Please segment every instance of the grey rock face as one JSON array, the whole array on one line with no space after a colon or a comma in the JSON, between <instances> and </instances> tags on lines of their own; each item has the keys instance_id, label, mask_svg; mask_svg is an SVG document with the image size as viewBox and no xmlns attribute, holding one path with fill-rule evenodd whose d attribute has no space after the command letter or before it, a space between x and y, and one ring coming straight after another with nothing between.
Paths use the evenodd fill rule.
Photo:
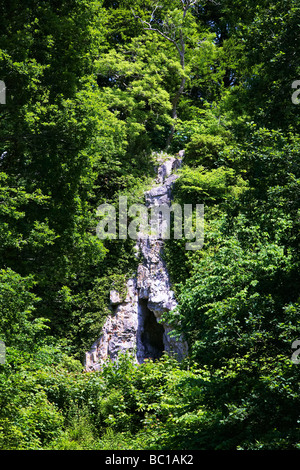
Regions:
<instances>
[{"instance_id":1,"label":"grey rock face","mask_svg":"<svg viewBox=\"0 0 300 470\"><path fill-rule=\"evenodd\" d=\"M158 359L164 351L170 354L174 354L180 361L186 356L188 351L187 344L181 339L174 339L170 334L172 329L160 320L162 314L175 308L177 304L174 293L171 288L169 276L165 263L162 258L163 239L141 234L136 246L142 255L142 261L137 270L136 277L127 281L127 293L125 301L117 291L110 291L110 301L112 313L107 319L102 331L102 335L95 341L90 350L86 354L85 366L88 371L101 369L101 365L108 359L113 360L117 359L119 353L130 352L135 355L137 363L141 363L147 358ZM183 154L178 158L172 157L159 161L157 172L156 186L145 194L145 201L148 208L165 204L171 206L171 186L178 176L173 173L180 165Z\"/></svg>"}]
</instances>

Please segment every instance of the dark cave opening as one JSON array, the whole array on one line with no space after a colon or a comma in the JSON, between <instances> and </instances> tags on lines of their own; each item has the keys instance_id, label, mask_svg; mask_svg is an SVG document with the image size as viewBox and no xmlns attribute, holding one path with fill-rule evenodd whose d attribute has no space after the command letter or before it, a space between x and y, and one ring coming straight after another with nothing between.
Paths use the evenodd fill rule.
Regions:
<instances>
[{"instance_id":1,"label":"dark cave opening","mask_svg":"<svg viewBox=\"0 0 300 470\"><path fill-rule=\"evenodd\" d=\"M164 329L162 325L158 323L156 318L153 312L149 310L146 299L140 299L140 304L142 324L142 329L141 340L144 350L144 358L150 358L154 360L159 359L162 355L164 351L164 343L163 341Z\"/></svg>"}]
</instances>

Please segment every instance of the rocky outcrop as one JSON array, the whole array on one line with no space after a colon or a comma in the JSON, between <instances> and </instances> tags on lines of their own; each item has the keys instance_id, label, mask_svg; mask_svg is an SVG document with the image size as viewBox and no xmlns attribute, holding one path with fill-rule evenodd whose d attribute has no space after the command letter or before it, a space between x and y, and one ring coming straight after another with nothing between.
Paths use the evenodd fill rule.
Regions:
<instances>
[{"instance_id":1,"label":"rocky outcrop","mask_svg":"<svg viewBox=\"0 0 300 470\"><path fill-rule=\"evenodd\" d=\"M137 362L141 363L148 358L157 359L165 352L173 354L181 361L187 354L187 344L181 339L174 339L170 334L172 329L160 319L163 313L174 309L177 305L174 293L172 289L166 265L162 257L163 239L157 236L147 235L141 233L137 241L137 247L142 256L142 261L138 267L136 276L127 281L125 296L116 291L110 291L110 304L112 313L107 319L102 331L102 335L95 342L90 350L86 355L85 365L87 370L96 370L101 368L101 364L107 360L115 360L119 353L130 352L134 354ZM182 153L178 157L158 158L158 162L156 184L152 189L145 193L145 204L150 209L156 206L166 205L171 206L171 186L178 176L175 170L181 165Z\"/></svg>"}]
</instances>

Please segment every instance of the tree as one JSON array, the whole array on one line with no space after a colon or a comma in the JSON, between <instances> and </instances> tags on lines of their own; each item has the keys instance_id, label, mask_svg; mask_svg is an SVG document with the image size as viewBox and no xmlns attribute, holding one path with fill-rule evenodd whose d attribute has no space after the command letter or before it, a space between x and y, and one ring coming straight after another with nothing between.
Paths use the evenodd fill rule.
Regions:
<instances>
[{"instance_id":1,"label":"tree","mask_svg":"<svg viewBox=\"0 0 300 470\"><path fill-rule=\"evenodd\" d=\"M188 77L186 73L186 51L188 43L193 41L190 35L195 35L196 23L190 11L198 4L198 0L181 0L181 11L177 8L172 9L172 11L168 10L161 20L157 15L157 10L164 7L157 4L153 9L150 18L146 20L140 17L133 12L134 16L141 22L145 31L150 31L158 34L174 46L178 54L180 66L179 74L180 80L179 88L177 90L171 101L172 106L171 115L172 119L176 122L178 115L178 104L183 94ZM169 147L175 131L175 125L174 122L167 140L167 148ZM206 40L200 41L198 38L196 47L200 47L201 43ZM195 37L194 39L194 47L195 45Z\"/></svg>"},{"instance_id":2,"label":"tree","mask_svg":"<svg viewBox=\"0 0 300 470\"><path fill-rule=\"evenodd\" d=\"M7 87L7 101L0 109L1 129L1 183L0 198L1 240L0 259L1 267L10 269L22 276L33 276L35 281L31 288L40 299L39 316L50 318L52 331L64 335L74 320L70 311L70 302L62 302L61 294L66 286L71 297L76 297L81 289L93 291L97 277L102 277L101 264L107 251L95 233L96 222L94 209L100 199L106 196L104 188L97 187L98 174L109 175L117 165L112 165L111 160L124 153L125 141L121 124L99 99L99 92L96 81L94 61L101 45L101 22L103 17L99 2L71 1L49 2L42 5L40 1L5 2L1 4L1 23L0 58L2 77ZM80 307L88 314L96 309L83 300ZM79 327L86 332L89 327L87 323Z\"/></svg>"},{"instance_id":3,"label":"tree","mask_svg":"<svg viewBox=\"0 0 300 470\"><path fill-rule=\"evenodd\" d=\"M175 193L181 202L189 200L206 202L204 249L191 255L182 256L180 244L167 248L174 258L181 260L181 266L170 263L172 278L181 282L175 285L179 304L177 309L165 316L165 320L188 339L190 354L200 366L211 370L210 383L203 392L203 402L215 417L212 422L213 436L218 435L213 447L230 449L239 447L245 449L294 448L299 440L299 428L295 419L295 409L299 414L299 401L296 397L300 370L291 361L291 345L298 336L297 319L299 308L299 219L297 215L299 210L299 136L266 129L259 129L253 123L248 125L248 139L227 149L227 167L210 170L199 167L185 168L175 184ZM202 148L204 159L207 149ZM272 418L267 420L272 408ZM204 437L200 431L199 442Z\"/></svg>"},{"instance_id":4,"label":"tree","mask_svg":"<svg viewBox=\"0 0 300 470\"><path fill-rule=\"evenodd\" d=\"M270 128L287 130L296 128L298 124L298 106L292 103L291 97L293 92L292 83L299 78L299 66L296 58L299 54L299 26L298 22L299 10L298 2L294 0L267 0L259 4L255 10L249 10L251 21L247 20L242 26L237 27L233 35L235 46L231 49L238 72L238 85L228 97L231 101L230 108L235 113L235 117L245 114L261 126L266 126Z\"/></svg>"}]
</instances>

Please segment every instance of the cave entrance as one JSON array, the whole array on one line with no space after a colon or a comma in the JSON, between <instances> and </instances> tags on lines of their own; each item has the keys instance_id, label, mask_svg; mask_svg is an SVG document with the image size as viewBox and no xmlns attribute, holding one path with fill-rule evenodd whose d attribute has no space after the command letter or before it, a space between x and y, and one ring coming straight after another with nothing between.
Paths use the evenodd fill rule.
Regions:
<instances>
[{"instance_id":1,"label":"cave entrance","mask_svg":"<svg viewBox=\"0 0 300 470\"><path fill-rule=\"evenodd\" d=\"M140 299L140 316L142 325L141 326L141 341L143 348L143 353L144 359L148 358L153 360L158 359L161 357L164 351L164 343L163 341L164 329L162 325L158 323L156 318L153 312L149 310L146 299Z\"/></svg>"}]
</instances>

